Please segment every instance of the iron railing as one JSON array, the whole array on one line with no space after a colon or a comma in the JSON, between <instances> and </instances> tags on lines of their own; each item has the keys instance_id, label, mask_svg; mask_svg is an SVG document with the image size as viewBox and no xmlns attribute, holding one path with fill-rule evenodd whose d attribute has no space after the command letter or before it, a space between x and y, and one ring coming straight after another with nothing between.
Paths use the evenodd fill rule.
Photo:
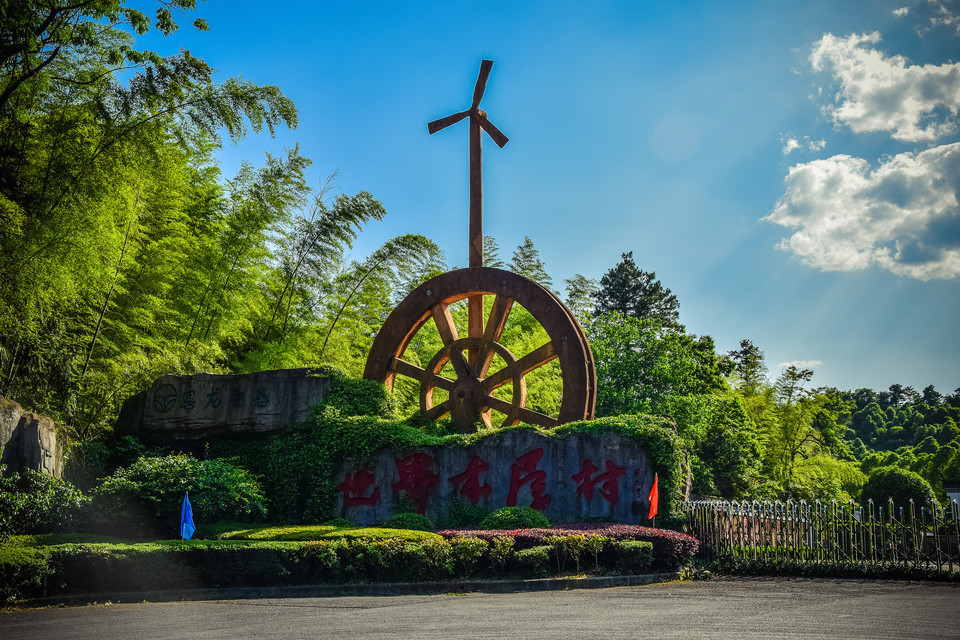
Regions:
<instances>
[{"instance_id":1,"label":"iron railing","mask_svg":"<svg viewBox=\"0 0 960 640\"><path fill-rule=\"evenodd\" d=\"M700 540L699 557L706 559L732 558L746 560L798 563L808 565L848 563L886 564L952 571L960 569L960 507L955 499L947 509L939 506L918 507L911 502L905 507L895 507L891 500L885 507L875 506L871 500L864 507L851 502L844 504L789 500L785 502L731 501L703 501L683 503L682 508L687 517L688 532Z\"/></svg>"}]
</instances>

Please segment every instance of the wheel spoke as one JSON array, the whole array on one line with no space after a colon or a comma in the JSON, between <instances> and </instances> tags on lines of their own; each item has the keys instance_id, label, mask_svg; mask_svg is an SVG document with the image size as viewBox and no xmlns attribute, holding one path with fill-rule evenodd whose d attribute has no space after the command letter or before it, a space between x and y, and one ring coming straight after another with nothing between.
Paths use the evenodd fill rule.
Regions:
<instances>
[{"instance_id":1,"label":"wheel spoke","mask_svg":"<svg viewBox=\"0 0 960 640\"><path fill-rule=\"evenodd\" d=\"M478 378L482 378L486 375L494 355L487 345L491 342L499 342L513 304L513 299L503 295L497 295L494 300L483 335L485 341L479 350L475 370Z\"/></svg>"},{"instance_id":2,"label":"wheel spoke","mask_svg":"<svg viewBox=\"0 0 960 640\"><path fill-rule=\"evenodd\" d=\"M434 387L449 391L452 388L454 381L432 373L428 372L424 369L406 361L398 358L393 358L390 369L395 372L402 375L419 381L423 384L428 384Z\"/></svg>"},{"instance_id":3,"label":"wheel spoke","mask_svg":"<svg viewBox=\"0 0 960 640\"><path fill-rule=\"evenodd\" d=\"M468 377L472 375L470 368L467 361L464 357L463 352L457 349L450 349L449 358L450 362L454 369L458 379L464 377Z\"/></svg>"},{"instance_id":4,"label":"wheel spoke","mask_svg":"<svg viewBox=\"0 0 960 640\"><path fill-rule=\"evenodd\" d=\"M523 407L519 408L519 418L521 422L528 424L534 424L539 426L552 428L557 426L559 422L558 420L548 415Z\"/></svg>"},{"instance_id":5,"label":"wheel spoke","mask_svg":"<svg viewBox=\"0 0 960 640\"><path fill-rule=\"evenodd\" d=\"M432 313L437 329L442 341L445 346L449 345L459 338L457 330L455 326L448 306L443 304L437 304L432 307Z\"/></svg>"},{"instance_id":6,"label":"wheel spoke","mask_svg":"<svg viewBox=\"0 0 960 640\"><path fill-rule=\"evenodd\" d=\"M432 313L436 326L444 345L448 347L454 342L459 339L458 333L454 323L448 306L441 303L432 307ZM470 375L470 369L462 353L456 349L450 349L449 358L458 378Z\"/></svg>"},{"instance_id":7,"label":"wheel spoke","mask_svg":"<svg viewBox=\"0 0 960 640\"><path fill-rule=\"evenodd\" d=\"M482 337L484 329L483 322L484 299L483 295L475 295L468 298L468 336L472 338L477 338ZM476 371L478 364L478 349L472 348L467 350L468 356L468 363L471 371Z\"/></svg>"},{"instance_id":8,"label":"wheel spoke","mask_svg":"<svg viewBox=\"0 0 960 640\"><path fill-rule=\"evenodd\" d=\"M519 359L514 363L500 370L483 380L484 386L489 392L511 381L516 376L523 376L535 369L544 365L557 358L558 356L551 342L544 345Z\"/></svg>"},{"instance_id":9,"label":"wheel spoke","mask_svg":"<svg viewBox=\"0 0 960 640\"><path fill-rule=\"evenodd\" d=\"M533 424L545 427L557 427L558 421L548 415L523 407L516 408L509 402L500 399L491 395L486 397L484 401L485 405L503 414L508 415L514 411L518 411L518 415L521 422L528 424Z\"/></svg>"},{"instance_id":10,"label":"wheel spoke","mask_svg":"<svg viewBox=\"0 0 960 640\"><path fill-rule=\"evenodd\" d=\"M508 414L513 411L513 405L509 402L496 397L492 395L488 395L484 400L484 405L501 413Z\"/></svg>"},{"instance_id":11,"label":"wheel spoke","mask_svg":"<svg viewBox=\"0 0 960 640\"><path fill-rule=\"evenodd\" d=\"M431 408L424 412L424 418L429 421L435 421L440 419L450 413L451 407L451 402L449 399Z\"/></svg>"}]
</instances>

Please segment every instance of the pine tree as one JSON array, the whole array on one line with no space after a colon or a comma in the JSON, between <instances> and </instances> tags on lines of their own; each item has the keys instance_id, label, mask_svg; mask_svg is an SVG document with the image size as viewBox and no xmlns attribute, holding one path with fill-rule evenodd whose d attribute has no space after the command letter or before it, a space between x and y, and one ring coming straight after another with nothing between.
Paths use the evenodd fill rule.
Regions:
<instances>
[{"instance_id":1,"label":"pine tree","mask_svg":"<svg viewBox=\"0 0 960 640\"><path fill-rule=\"evenodd\" d=\"M601 315L612 311L616 311L626 317L633 317L638 319L657 318L663 326L676 326L678 322L678 301L675 295L658 280L655 272L646 272L639 269L633 259L632 252L622 254L621 262L601 276L599 289L594 297L596 304L595 315Z\"/></svg>"},{"instance_id":2,"label":"pine tree","mask_svg":"<svg viewBox=\"0 0 960 640\"><path fill-rule=\"evenodd\" d=\"M518 246L514 252L508 269L515 273L535 282L548 289L552 287L552 280L546 271L545 265L539 256L539 252L534 246L532 240L525 235L523 244Z\"/></svg>"}]
</instances>

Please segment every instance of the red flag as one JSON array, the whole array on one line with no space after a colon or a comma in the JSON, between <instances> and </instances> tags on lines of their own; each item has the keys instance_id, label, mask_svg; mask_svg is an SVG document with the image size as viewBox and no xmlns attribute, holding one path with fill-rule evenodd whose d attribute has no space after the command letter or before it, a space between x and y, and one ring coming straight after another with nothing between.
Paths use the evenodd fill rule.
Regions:
<instances>
[{"instance_id":1,"label":"red flag","mask_svg":"<svg viewBox=\"0 0 960 640\"><path fill-rule=\"evenodd\" d=\"M652 519L657 514L658 508L658 474L655 474L654 482L649 495L648 500L650 504L648 519Z\"/></svg>"}]
</instances>

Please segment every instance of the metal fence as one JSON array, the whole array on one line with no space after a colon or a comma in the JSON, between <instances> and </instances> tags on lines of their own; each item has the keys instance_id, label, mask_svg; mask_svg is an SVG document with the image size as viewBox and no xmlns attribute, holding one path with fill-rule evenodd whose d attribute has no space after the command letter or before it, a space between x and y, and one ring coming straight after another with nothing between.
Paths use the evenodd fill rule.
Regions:
<instances>
[{"instance_id":1,"label":"metal fence","mask_svg":"<svg viewBox=\"0 0 960 640\"><path fill-rule=\"evenodd\" d=\"M878 507L871 501L866 505L814 502L703 501L682 503L690 533L701 541L699 556L706 559L729 557L745 560L792 562L810 565L848 563L888 564L951 571L960 569L958 542L960 538L960 509L955 499L948 507L918 507L911 502L905 507L895 507L892 502Z\"/></svg>"}]
</instances>

